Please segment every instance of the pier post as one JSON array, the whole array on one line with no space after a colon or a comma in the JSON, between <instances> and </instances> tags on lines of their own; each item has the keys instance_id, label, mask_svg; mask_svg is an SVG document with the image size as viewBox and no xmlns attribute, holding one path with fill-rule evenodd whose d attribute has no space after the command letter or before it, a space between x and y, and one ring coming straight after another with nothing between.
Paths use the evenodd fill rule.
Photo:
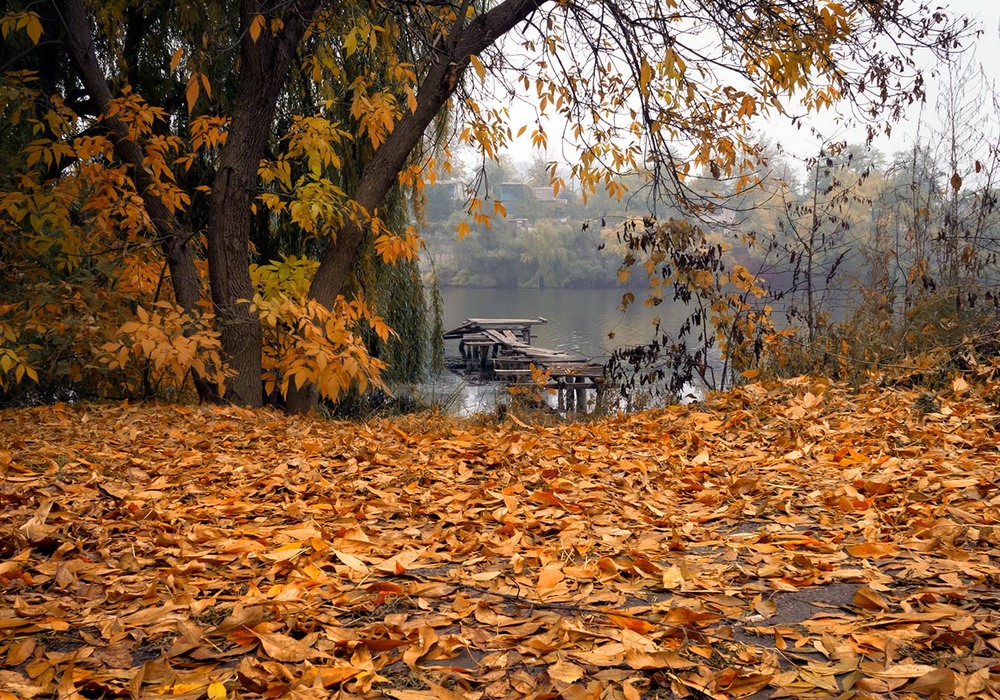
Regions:
<instances>
[{"instance_id":1,"label":"pier post","mask_svg":"<svg viewBox=\"0 0 1000 700\"><path fill-rule=\"evenodd\" d=\"M574 390L576 395L575 400L576 406L576 410L581 413L586 413L587 403L586 399L587 393L587 389L583 386L579 386ZM574 380L576 384L581 385L586 384L586 378L582 376L576 376Z\"/></svg>"}]
</instances>

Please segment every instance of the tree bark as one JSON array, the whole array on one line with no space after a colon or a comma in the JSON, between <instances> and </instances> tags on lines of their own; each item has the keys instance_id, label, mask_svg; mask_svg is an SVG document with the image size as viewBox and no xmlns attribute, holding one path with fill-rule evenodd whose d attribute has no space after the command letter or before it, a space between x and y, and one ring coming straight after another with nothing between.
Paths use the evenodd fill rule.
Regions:
<instances>
[{"instance_id":1,"label":"tree bark","mask_svg":"<svg viewBox=\"0 0 1000 700\"><path fill-rule=\"evenodd\" d=\"M388 193L426 129L451 97L470 63L470 56L478 55L524 20L548 0L506 0L465 26L459 23L437 48L427 73L417 90L417 109L403 116L363 170L359 183L351 199L372 215ZM310 286L309 296L331 309L355 263L366 234L364 222L348 221L338 232L325 254ZM291 413L307 413L314 409L319 395L313 386L290 388L285 410Z\"/></svg>"},{"instance_id":2,"label":"tree bark","mask_svg":"<svg viewBox=\"0 0 1000 700\"><path fill-rule=\"evenodd\" d=\"M144 154L142 148L129 137L127 125L116 117L105 117L103 121L114 139L116 153L129 167L133 183L156 230L159 244L166 260L176 301L190 317L195 318L199 312L198 305L202 298L199 278L188 243L190 232L155 193L151 176L143 166ZM90 22L86 13L82 0L63 0L61 7L71 57L83 84L101 114L107 114L112 98L110 87L97 59ZM195 373L194 382L200 398L205 400L217 397L217 387Z\"/></svg>"},{"instance_id":3,"label":"tree bark","mask_svg":"<svg viewBox=\"0 0 1000 700\"><path fill-rule=\"evenodd\" d=\"M225 398L237 404L258 407L263 403L261 380L262 331L258 316L251 307L253 292L249 271L249 246L253 199L256 193L258 168L270 133L277 101L287 81L291 62L311 19L320 5L320 0L298 0L284 14L282 27L276 35L265 25L255 40L251 38L249 29L257 14L269 21L285 3L243 0L241 7L242 44L239 83L228 136L220 155L220 164L213 181L208 224L208 255L212 297L219 322L223 351L235 375L227 384Z\"/></svg>"}]
</instances>

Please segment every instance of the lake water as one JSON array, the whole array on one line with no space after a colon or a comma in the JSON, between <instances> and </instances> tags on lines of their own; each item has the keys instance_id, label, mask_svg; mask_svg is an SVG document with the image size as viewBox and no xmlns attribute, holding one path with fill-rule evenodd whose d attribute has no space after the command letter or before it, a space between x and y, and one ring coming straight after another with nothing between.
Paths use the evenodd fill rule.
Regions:
<instances>
[{"instance_id":1,"label":"lake water","mask_svg":"<svg viewBox=\"0 0 1000 700\"><path fill-rule=\"evenodd\" d=\"M686 316L684 307L662 304L654 309L635 302L624 315L619 309L623 292L619 289L545 289L443 288L442 292L445 330L455 328L469 318L546 318L548 323L534 326L532 344L546 348L579 352L603 364L616 347L646 343L653 337L653 319L659 315L665 328L676 329ZM424 387L424 398L457 415L469 415L480 412L492 412L506 397L506 388L494 382L481 382L447 370L443 375ZM446 355L450 360L459 358L458 341L447 341Z\"/></svg>"}]
</instances>

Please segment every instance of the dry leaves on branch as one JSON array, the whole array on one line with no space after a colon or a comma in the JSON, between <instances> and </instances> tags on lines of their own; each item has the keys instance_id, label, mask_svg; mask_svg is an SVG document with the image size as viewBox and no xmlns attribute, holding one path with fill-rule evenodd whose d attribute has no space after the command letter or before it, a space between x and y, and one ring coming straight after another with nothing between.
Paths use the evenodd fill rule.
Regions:
<instances>
[{"instance_id":1,"label":"dry leaves on branch","mask_svg":"<svg viewBox=\"0 0 1000 700\"><path fill-rule=\"evenodd\" d=\"M364 425L323 422L230 408L114 405L57 406L2 413L0 443L0 698L221 697L287 697L500 698L781 697L1000 697L1000 485L996 411L968 391L939 395L940 413L918 412L914 392L873 389L863 395L802 378L776 385L750 385L702 404L562 427L485 426L426 416Z\"/></svg>"}]
</instances>

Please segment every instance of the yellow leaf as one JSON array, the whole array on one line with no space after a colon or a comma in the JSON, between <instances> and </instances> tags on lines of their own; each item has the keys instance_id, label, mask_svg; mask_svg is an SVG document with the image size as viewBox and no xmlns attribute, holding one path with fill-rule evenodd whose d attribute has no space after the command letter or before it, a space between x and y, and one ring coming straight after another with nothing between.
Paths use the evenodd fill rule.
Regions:
<instances>
[{"instance_id":1,"label":"yellow leaf","mask_svg":"<svg viewBox=\"0 0 1000 700\"><path fill-rule=\"evenodd\" d=\"M662 583L663 587L669 590L674 590L683 586L684 578L682 571L676 566L672 566L663 572L662 577Z\"/></svg>"},{"instance_id":2,"label":"yellow leaf","mask_svg":"<svg viewBox=\"0 0 1000 700\"><path fill-rule=\"evenodd\" d=\"M357 557L349 553L334 549L333 552L342 562L352 569L367 574L370 572L369 567L361 560Z\"/></svg>"},{"instance_id":3,"label":"yellow leaf","mask_svg":"<svg viewBox=\"0 0 1000 700\"><path fill-rule=\"evenodd\" d=\"M39 41L43 32L42 26L38 16L32 13L29 18L26 30L33 43L37 44Z\"/></svg>"},{"instance_id":4,"label":"yellow leaf","mask_svg":"<svg viewBox=\"0 0 1000 700\"><path fill-rule=\"evenodd\" d=\"M158 695L184 695L201 689L205 687L205 683L195 681L193 682L185 682L171 683L167 685L154 686L151 690Z\"/></svg>"},{"instance_id":5,"label":"yellow leaf","mask_svg":"<svg viewBox=\"0 0 1000 700\"><path fill-rule=\"evenodd\" d=\"M473 55L469 57L472 65L480 81L484 81L486 76L486 70L484 64L480 61L478 57Z\"/></svg>"},{"instance_id":6,"label":"yellow leaf","mask_svg":"<svg viewBox=\"0 0 1000 700\"><path fill-rule=\"evenodd\" d=\"M199 93L198 74L194 72L188 82L185 95L188 106L189 114L193 112L194 107L197 101Z\"/></svg>"},{"instance_id":7,"label":"yellow leaf","mask_svg":"<svg viewBox=\"0 0 1000 700\"><path fill-rule=\"evenodd\" d=\"M177 68L183 56L183 48L178 48L174 53L171 59L170 66L170 73L173 73Z\"/></svg>"},{"instance_id":8,"label":"yellow leaf","mask_svg":"<svg viewBox=\"0 0 1000 700\"><path fill-rule=\"evenodd\" d=\"M757 106L755 100L749 95L744 95L742 98L741 105L736 116L743 118L753 116L757 110Z\"/></svg>"},{"instance_id":9,"label":"yellow leaf","mask_svg":"<svg viewBox=\"0 0 1000 700\"><path fill-rule=\"evenodd\" d=\"M642 93L647 93L649 84L652 78L653 73L652 68L645 58L643 58L640 69L639 86Z\"/></svg>"},{"instance_id":10,"label":"yellow leaf","mask_svg":"<svg viewBox=\"0 0 1000 700\"><path fill-rule=\"evenodd\" d=\"M209 700L226 700L227 696L227 692L224 684L220 682L214 682L209 685L207 693Z\"/></svg>"},{"instance_id":11,"label":"yellow leaf","mask_svg":"<svg viewBox=\"0 0 1000 700\"><path fill-rule=\"evenodd\" d=\"M256 43L265 24L265 20L262 14L257 14L253 19L248 30L251 40Z\"/></svg>"},{"instance_id":12,"label":"yellow leaf","mask_svg":"<svg viewBox=\"0 0 1000 700\"><path fill-rule=\"evenodd\" d=\"M357 49L357 40L358 38L356 30L353 30L347 34L344 40L345 57L349 57L355 53Z\"/></svg>"},{"instance_id":13,"label":"yellow leaf","mask_svg":"<svg viewBox=\"0 0 1000 700\"><path fill-rule=\"evenodd\" d=\"M262 556L273 561L286 561L295 558L305 551L299 542L286 544L271 552L263 553Z\"/></svg>"}]
</instances>

